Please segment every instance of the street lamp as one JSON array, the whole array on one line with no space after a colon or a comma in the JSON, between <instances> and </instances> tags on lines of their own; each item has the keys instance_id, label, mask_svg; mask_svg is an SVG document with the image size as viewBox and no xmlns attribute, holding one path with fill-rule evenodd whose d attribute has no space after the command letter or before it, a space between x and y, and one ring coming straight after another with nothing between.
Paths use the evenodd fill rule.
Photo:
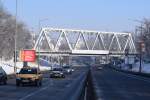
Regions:
<instances>
[{"instance_id":1,"label":"street lamp","mask_svg":"<svg viewBox=\"0 0 150 100\"><path fill-rule=\"evenodd\" d=\"M2 0L0 0L0 11L3 7L3 3Z\"/></svg>"},{"instance_id":2,"label":"street lamp","mask_svg":"<svg viewBox=\"0 0 150 100\"><path fill-rule=\"evenodd\" d=\"M14 45L15 45L14 50L15 48L14 53L14 72L15 74L17 69L16 68L17 55L17 51L16 53L17 49L17 34L18 32L17 27L18 29L17 22L17 16L18 4L18 0L16 0L16 17L15 24L15 28L14 41L15 42Z\"/></svg>"},{"instance_id":3,"label":"street lamp","mask_svg":"<svg viewBox=\"0 0 150 100\"><path fill-rule=\"evenodd\" d=\"M41 29L40 31L41 26L41 22L48 20L48 18L43 18L45 19L39 19L38 23L39 31L38 30L39 34L40 34ZM40 67L39 63L40 61L40 57L39 46L38 47L38 69ZM40 45L40 43L37 44Z\"/></svg>"}]
</instances>

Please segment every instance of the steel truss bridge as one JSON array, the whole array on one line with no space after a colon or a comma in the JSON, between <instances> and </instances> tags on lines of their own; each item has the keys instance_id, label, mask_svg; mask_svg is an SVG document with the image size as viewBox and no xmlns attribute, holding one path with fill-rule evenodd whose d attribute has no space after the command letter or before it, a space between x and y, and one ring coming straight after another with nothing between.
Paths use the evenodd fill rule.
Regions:
<instances>
[{"instance_id":1,"label":"steel truss bridge","mask_svg":"<svg viewBox=\"0 0 150 100\"><path fill-rule=\"evenodd\" d=\"M47 28L42 28L38 38L34 46L34 50L36 50L37 54L42 55L49 55L47 54L53 55L51 54L62 55L106 55L110 54L115 55L124 55L127 49L129 54L137 54L134 42L131 33L127 33L111 32L92 31L88 30L83 30L65 29L53 28L45 27Z\"/></svg>"}]
</instances>

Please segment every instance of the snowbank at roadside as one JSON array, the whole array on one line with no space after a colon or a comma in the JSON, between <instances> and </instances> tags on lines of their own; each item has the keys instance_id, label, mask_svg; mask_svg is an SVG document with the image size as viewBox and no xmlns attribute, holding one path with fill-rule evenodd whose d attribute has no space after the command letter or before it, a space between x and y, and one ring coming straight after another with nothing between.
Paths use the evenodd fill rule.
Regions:
<instances>
[{"instance_id":1,"label":"snowbank at roadside","mask_svg":"<svg viewBox=\"0 0 150 100\"><path fill-rule=\"evenodd\" d=\"M135 72L139 72L140 62L138 62L132 65L132 69L130 69L128 65L122 64L122 67L120 67L124 70L129 70ZM141 67L142 65L142 72L145 73L150 73L150 63L146 63L142 62Z\"/></svg>"},{"instance_id":2,"label":"snowbank at roadside","mask_svg":"<svg viewBox=\"0 0 150 100\"><path fill-rule=\"evenodd\" d=\"M0 67L2 67L8 75L11 74L15 73L14 72L14 63L11 59L11 61L0 61ZM23 66L23 62L18 62L16 63L17 71L18 73ZM40 66L42 65L39 66L41 71L44 71L52 69L51 68L51 66ZM29 62L28 65L29 66L34 67L38 67L38 64L33 62Z\"/></svg>"}]
</instances>

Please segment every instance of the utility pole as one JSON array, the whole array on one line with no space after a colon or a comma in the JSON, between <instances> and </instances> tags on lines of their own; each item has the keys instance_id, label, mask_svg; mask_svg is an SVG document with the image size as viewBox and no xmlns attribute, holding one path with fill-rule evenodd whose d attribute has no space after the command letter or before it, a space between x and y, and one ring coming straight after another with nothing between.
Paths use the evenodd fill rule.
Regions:
<instances>
[{"instance_id":1,"label":"utility pole","mask_svg":"<svg viewBox=\"0 0 150 100\"><path fill-rule=\"evenodd\" d=\"M18 29L17 20L17 16L18 4L18 0L16 0L16 16L15 25L15 29L14 40L15 44L14 42L15 47L13 48L15 49L14 52L15 50L14 55L14 72L15 74L17 69L16 68L17 57L16 53L17 49L17 35L18 31L17 27Z\"/></svg>"},{"instance_id":2,"label":"utility pole","mask_svg":"<svg viewBox=\"0 0 150 100\"><path fill-rule=\"evenodd\" d=\"M142 70L142 56L145 51L145 45L143 41L140 41L139 45L140 43L140 64L139 71L141 74Z\"/></svg>"},{"instance_id":3,"label":"utility pole","mask_svg":"<svg viewBox=\"0 0 150 100\"><path fill-rule=\"evenodd\" d=\"M141 44L140 45L140 62L139 71L141 74L142 66L142 55Z\"/></svg>"},{"instance_id":4,"label":"utility pole","mask_svg":"<svg viewBox=\"0 0 150 100\"><path fill-rule=\"evenodd\" d=\"M0 0L0 10L3 9L3 5L2 0Z\"/></svg>"},{"instance_id":5,"label":"utility pole","mask_svg":"<svg viewBox=\"0 0 150 100\"><path fill-rule=\"evenodd\" d=\"M139 47L139 51L140 49L139 54L140 52L139 56L140 62L139 71L141 74L142 68L142 62L143 56L142 56L145 51L145 46L142 35L143 35L143 23L145 22L138 20L131 20L136 22L137 22L141 24L140 29L140 34ZM130 20L132 19L128 19ZM136 31L137 33L137 30Z\"/></svg>"},{"instance_id":6,"label":"utility pole","mask_svg":"<svg viewBox=\"0 0 150 100\"><path fill-rule=\"evenodd\" d=\"M142 62L143 54L145 51L145 46L142 35L143 35L143 26L141 22L141 26L140 29L141 27L140 38L141 36L140 41L140 64L139 71L141 74L142 70Z\"/></svg>"}]
</instances>

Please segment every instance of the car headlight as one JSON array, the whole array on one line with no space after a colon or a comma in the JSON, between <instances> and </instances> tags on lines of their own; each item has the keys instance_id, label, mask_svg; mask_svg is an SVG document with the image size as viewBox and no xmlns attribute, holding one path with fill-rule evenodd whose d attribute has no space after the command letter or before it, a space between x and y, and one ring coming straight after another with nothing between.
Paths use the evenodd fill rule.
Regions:
<instances>
[{"instance_id":1,"label":"car headlight","mask_svg":"<svg viewBox=\"0 0 150 100\"><path fill-rule=\"evenodd\" d=\"M59 73L62 74L64 73Z\"/></svg>"},{"instance_id":2,"label":"car headlight","mask_svg":"<svg viewBox=\"0 0 150 100\"><path fill-rule=\"evenodd\" d=\"M68 73L69 72L72 70L68 69Z\"/></svg>"}]
</instances>

